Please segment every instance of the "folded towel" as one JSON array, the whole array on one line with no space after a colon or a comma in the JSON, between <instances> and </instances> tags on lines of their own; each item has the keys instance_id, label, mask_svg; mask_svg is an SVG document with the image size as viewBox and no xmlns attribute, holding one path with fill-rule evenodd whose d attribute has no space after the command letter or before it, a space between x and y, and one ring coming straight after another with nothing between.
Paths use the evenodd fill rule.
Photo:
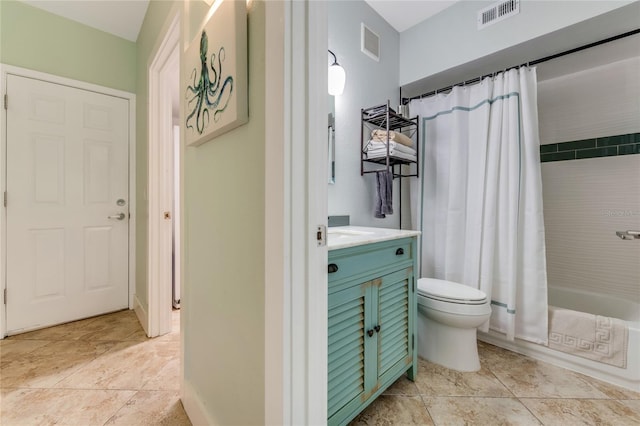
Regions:
<instances>
[{"instance_id":1,"label":"folded towel","mask_svg":"<svg viewBox=\"0 0 640 426\"><path fill-rule=\"evenodd\" d=\"M411 147L392 141L389 144L389 151L395 151L402 152L407 154L416 155L417 153L415 149ZM367 144L365 148L368 152L380 150L386 150L386 146L387 144L386 140L382 141L370 140Z\"/></svg>"},{"instance_id":2,"label":"folded towel","mask_svg":"<svg viewBox=\"0 0 640 426\"><path fill-rule=\"evenodd\" d=\"M374 217L379 218L385 218L387 214L393 214L392 199L393 176L391 172L385 171L376 172L376 201Z\"/></svg>"},{"instance_id":3,"label":"folded towel","mask_svg":"<svg viewBox=\"0 0 640 426\"><path fill-rule=\"evenodd\" d=\"M394 150L389 150L389 157L396 159L400 159L405 160L412 162L417 162L417 155L413 154L409 154L402 152ZM386 147L385 149L372 150L365 152L366 159L374 159L385 158L387 155Z\"/></svg>"},{"instance_id":4,"label":"folded towel","mask_svg":"<svg viewBox=\"0 0 640 426\"><path fill-rule=\"evenodd\" d=\"M365 117L369 118L377 116L382 114L386 114L388 108L389 111L395 114L396 112L393 108L387 107L388 106L384 104L378 106L369 108L366 110L364 110Z\"/></svg>"},{"instance_id":5,"label":"folded towel","mask_svg":"<svg viewBox=\"0 0 640 426\"><path fill-rule=\"evenodd\" d=\"M389 139L395 142L411 147L414 145L412 139L405 135L399 132L392 131L386 132L388 131L380 129L376 129L372 131L371 138L376 141L385 142Z\"/></svg>"}]
</instances>

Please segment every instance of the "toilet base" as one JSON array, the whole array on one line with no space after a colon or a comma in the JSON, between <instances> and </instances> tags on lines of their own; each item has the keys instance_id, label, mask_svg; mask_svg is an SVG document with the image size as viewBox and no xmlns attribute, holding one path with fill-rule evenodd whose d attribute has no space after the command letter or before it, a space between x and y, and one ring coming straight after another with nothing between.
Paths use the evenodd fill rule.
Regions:
<instances>
[{"instance_id":1,"label":"toilet base","mask_svg":"<svg viewBox=\"0 0 640 426\"><path fill-rule=\"evenodd\" d=\"M480 370L480 365L477 347L477 328L460 328L448 326L432 320L428 318L423 314L418 314L418 355L423 358L429 361L451 369L463 372L474 372Z\"/></svg>"}]
</instances>

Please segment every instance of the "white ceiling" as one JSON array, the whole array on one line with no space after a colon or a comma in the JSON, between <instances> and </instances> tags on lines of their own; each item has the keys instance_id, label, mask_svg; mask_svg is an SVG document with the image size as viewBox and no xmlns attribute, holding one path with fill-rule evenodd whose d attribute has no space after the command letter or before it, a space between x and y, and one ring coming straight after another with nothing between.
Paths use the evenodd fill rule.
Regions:
<instances>
[{"instance_id":1,"label":"white ceiling","mask_svg":"<svg viewBox=\"0 0 640 426\"><path fill-rule=\"evenodd\" d=\"M364 0L392 26L400 33L451 6L460 0Z\"/></svg>"},{"instance_id":2,"label":"white ceiling","mask_svg":"<svg viewBox=\"0 0 640 426\"><path fill-rule=\"evenodd\" d=\"M20 0L30 5L84 24L134 42L136 41L150 0Z\"/></svg>"},{"instance_id":3,"label":"white ceiling","mask_svg":"<svg viewBox=\"0 0 640 426\"><path fill-rule=\"evenodd\" d=\"M134 42L136 41L150 0L20 0L25 3L112 34ZM403 31L453 5L460 0L365 0L371 7L399 32Z\"/></svg>"}]
</instances>

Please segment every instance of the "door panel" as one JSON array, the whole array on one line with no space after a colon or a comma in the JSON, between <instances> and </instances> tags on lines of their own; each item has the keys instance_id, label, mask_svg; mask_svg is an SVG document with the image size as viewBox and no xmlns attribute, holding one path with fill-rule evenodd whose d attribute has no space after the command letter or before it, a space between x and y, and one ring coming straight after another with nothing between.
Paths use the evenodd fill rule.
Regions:
<instances>
[{"instance_id":1,"label":"door panel","mask_svg":"<svg viewBox=\"0 0 640 426\"><path fill-rule=\"evenodd\" d=\"M370 319L365 318L366 302L370 299L367 288L356 285L346 289L329 295L328 308L328 412L329 424L333 423L331 419L340 409L345 410L345 401L353 401L357 404L366 390L365 385L365 325Z\"/></svg>"},{"instance_id":2,"label":"door panel","mask_svg":"<svg viewBox=\"0 0 640 426\"><path fill-rule=\"evenodd\" d=\"M410 324L409 294L411 286L411 273L409 269L384 276L379 290L378 321L380 328L378 339L378 377L381 377L394 368L403 368L411 362L410 357L411 353L410 334L411 329Z\"/></svg>"},{"instance_id":3,"label":"door panel","mask_svg":"<svg viewBox=\"0 0 640 426\"><path fill-rule=\"evenodd\" d=\"M11 334L104 313L128 307L128 187L129 103L124 99L10 74L7 79L7 92L10 102L7 112L7 189L8 195L7 218L7 330ZM125 206L117 206L117 199L125 200ZM121 221L117 219L120 213L125 214Z\"/></svg>"}]
</instances>

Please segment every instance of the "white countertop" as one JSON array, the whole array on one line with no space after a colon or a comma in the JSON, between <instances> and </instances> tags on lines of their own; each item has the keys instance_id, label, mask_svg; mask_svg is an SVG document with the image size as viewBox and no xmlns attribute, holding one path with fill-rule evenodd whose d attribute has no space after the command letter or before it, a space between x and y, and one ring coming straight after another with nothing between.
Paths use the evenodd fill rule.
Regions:
<instances>
[{"instance_id":1,"label":"white countertop","mask_svg":"<svg viewBox=\"0 0 640 426\"><path fill-rule=\"evenodd\" d=\"M352 226L342 226L338 227L329 227L327 232L328 246L329 250L339 249L384 241L416 236L420 235L421 231L380 228Z\"/></svg>"}]
</instances>

